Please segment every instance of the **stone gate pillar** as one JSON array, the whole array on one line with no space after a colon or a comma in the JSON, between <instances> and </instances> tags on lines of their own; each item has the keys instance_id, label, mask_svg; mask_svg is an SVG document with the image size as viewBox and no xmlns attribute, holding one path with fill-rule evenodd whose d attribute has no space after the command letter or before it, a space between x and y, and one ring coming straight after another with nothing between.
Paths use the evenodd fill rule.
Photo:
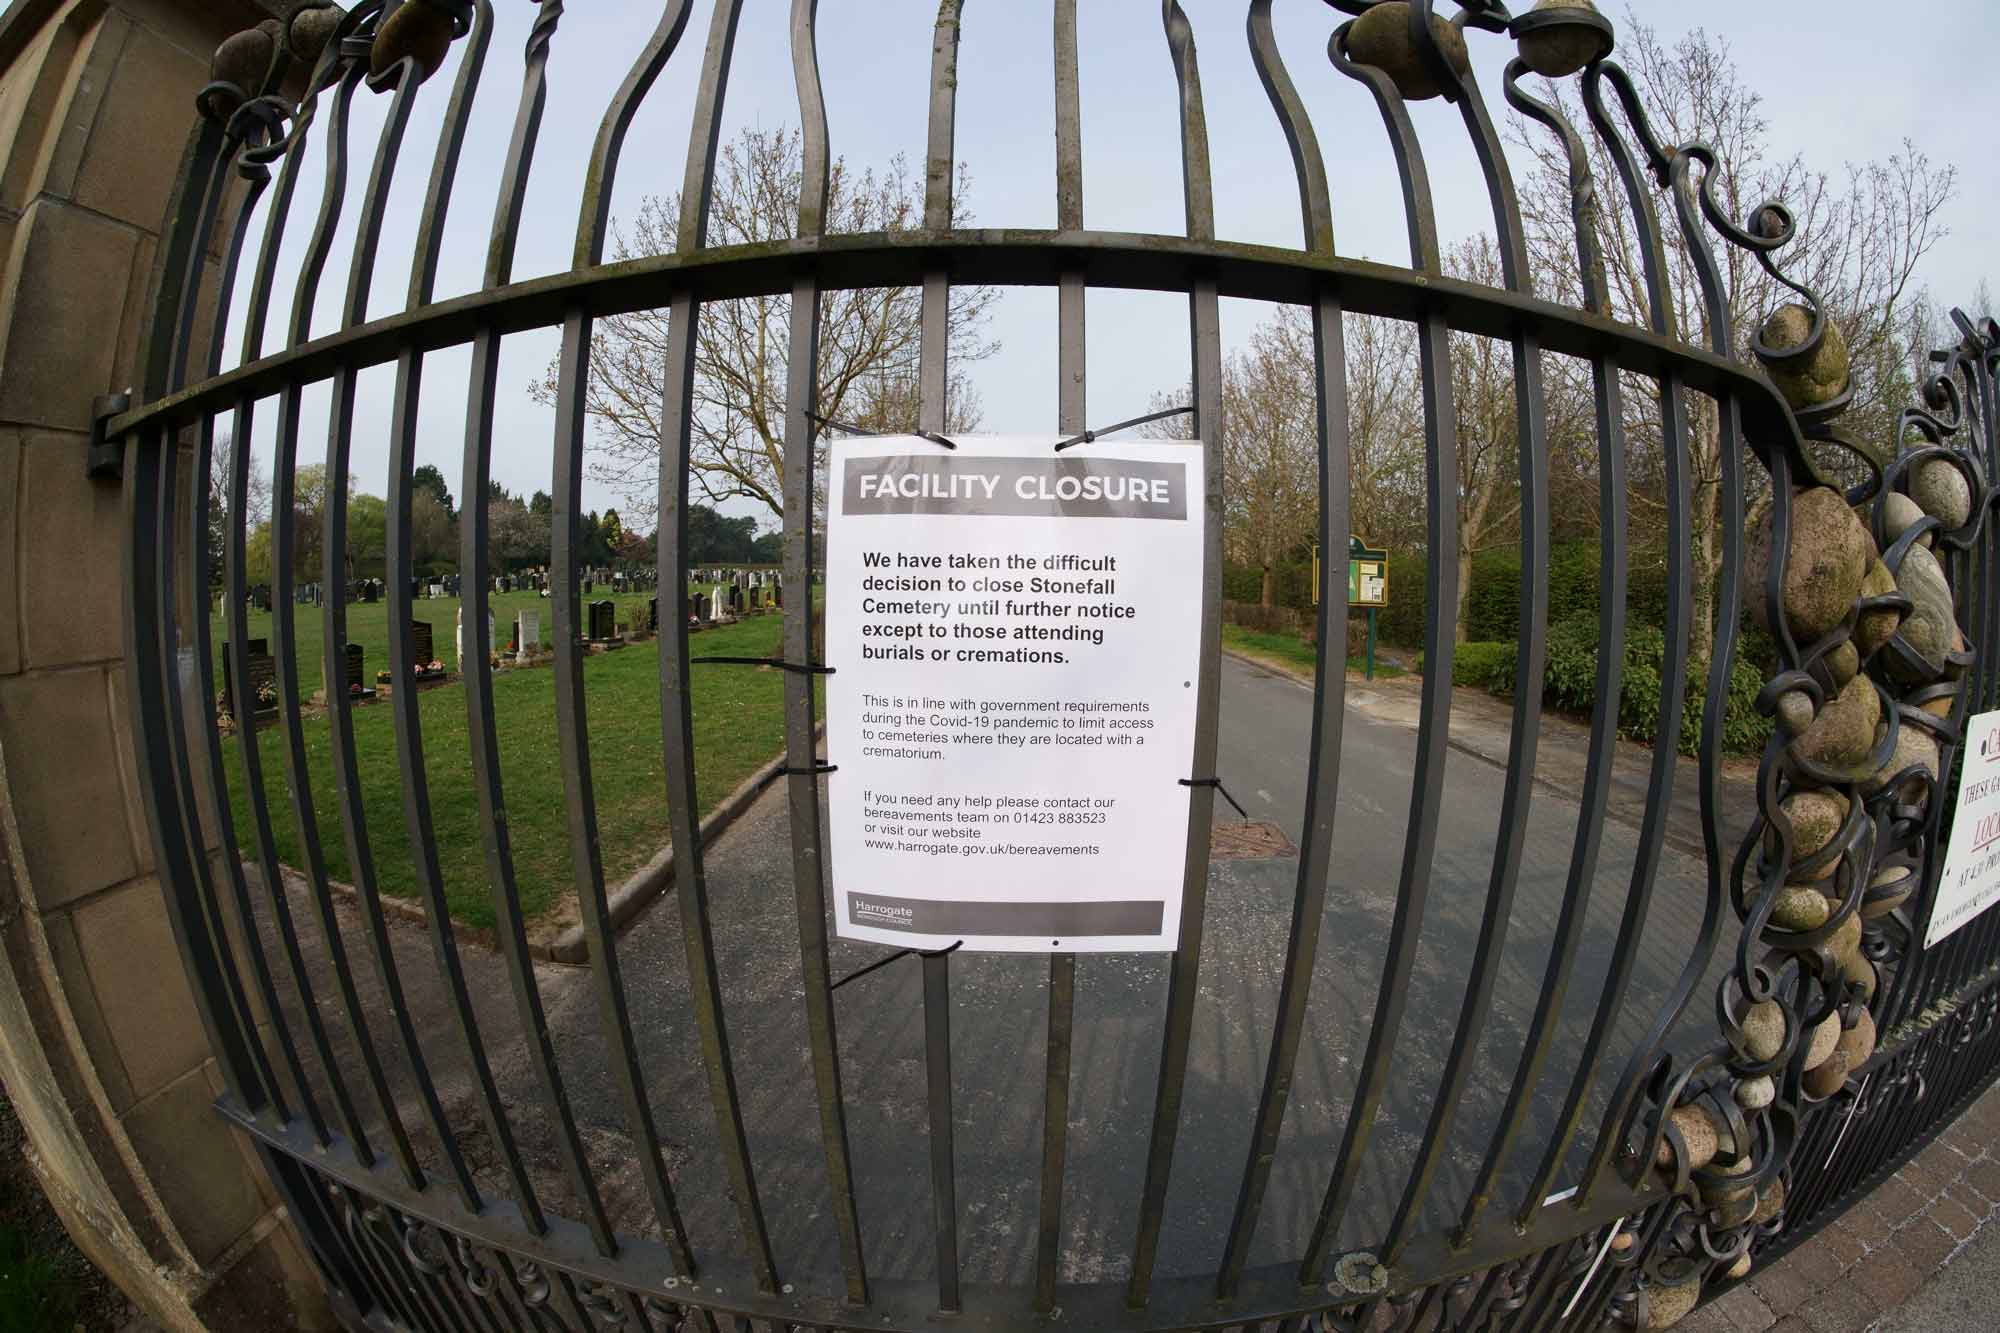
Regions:
<instances>
[{"instance_id":1,"label":"stone gate pillar","mask_svg":"<svg viewBox=\"0 0 2000 1333\"><path fill-rule=\"evenodd\" d=\"M293 8L293 0L15 0L0 9L0 535L0 973L0 1077L25 1126L36 1172L81 1248L154 1318L171 1329L329 1327L318 1285L251 1154L210 1107L222 1087L179 962L140 804L126 712L121 616L121 490L85 477L92 396L127 388L150 297L158 235L211 54L225 35Z\"/></svg>"}]
</instances>

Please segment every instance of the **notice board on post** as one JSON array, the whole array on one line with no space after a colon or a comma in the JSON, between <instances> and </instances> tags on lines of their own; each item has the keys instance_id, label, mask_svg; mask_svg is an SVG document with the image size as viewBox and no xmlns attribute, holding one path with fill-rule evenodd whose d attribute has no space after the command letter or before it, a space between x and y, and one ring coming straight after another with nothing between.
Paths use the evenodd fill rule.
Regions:
<instances>
[{"instance_id":1,"label":"notice board on post","mask_svg":"<svg viewBox=\"0 0 2000 1333\"><path fill-rule=\"evenodd\" d=\"M840 935L904 947L1023 952L1169 951L1176 947L1182 883L1194 743L1206 511L1202 446L1194 442L1096 443L1059 453L1052 437L955 437L956 450L916 436L842 440L832 444L826 549L827 730L830 870Z\"/></svg>"}]
</instances>

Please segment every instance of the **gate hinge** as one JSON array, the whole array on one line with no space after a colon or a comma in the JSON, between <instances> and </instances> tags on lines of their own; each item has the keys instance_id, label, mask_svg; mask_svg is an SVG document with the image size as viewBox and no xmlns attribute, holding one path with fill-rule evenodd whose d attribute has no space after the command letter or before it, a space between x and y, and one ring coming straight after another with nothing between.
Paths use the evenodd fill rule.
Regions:
<instances>
[{"instance_id":1,"label":"gate hinge","mask_svg":"<svg viewBox=\"0 0 2000 1333\"><path fill-rule=\"evenodd\" d=\"M86 462L86 473L89 480L121 482L123 478L123 442L106 438L109 421L130 409L131 397L128 391L95 396L92 406L91 429Z\"/></svg>"}]
</instances>

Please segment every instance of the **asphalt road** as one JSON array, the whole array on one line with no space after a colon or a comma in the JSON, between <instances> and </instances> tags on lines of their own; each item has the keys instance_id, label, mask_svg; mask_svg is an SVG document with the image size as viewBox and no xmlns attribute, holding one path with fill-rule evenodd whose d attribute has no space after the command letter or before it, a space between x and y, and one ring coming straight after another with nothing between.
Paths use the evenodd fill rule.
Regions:
<instances>
[{"instance_id":1,"label":"asphalt road","mask_svg":"<svg viewBox=\"0 0 2000 1333\"><path fill-rule=\"evenodd\" d=\"M1295 1084L1250 1263L1280 1262L1301 1252L1328 1183L1377 1002L1403 853L1414 747L1415 689L1354 683L1349 690L1332 870ZM707 851L707 887L743 1114L779 1267L802 1290L838 1290L838 1255L806 1045L787 805L775 788ZM1185 1097L1158 1271L1164 1276L1213 1272L1229 1224L1269 1045L1299 866L1294 855L1217 861L1212 873ZM1505 749L1504 715L1468 700L1447 762L1438 850L1391 1078L1340 1243L1378 1241L1416 1158L1456 1026L1487 891L1505 768L1480 756ZM1038 956L960 955L951 959L953 1081L963 1273L969 1282L1032 1279L1045 1050L1046 961ZM1116 955L1079 959L1062 1280L1115 1280L1128 1272L1157 1076L1169 966L1165 955ZM878 1275L928 1280L933 1262L920 967L905 959L836 992L846 1104L869 1269ZM740 1259L739 1228L690 1007L680 894L669 894L628 930L618 948L640 1061L696 1253ZM1550 728L1492 1013L1424 1217L1435 1226L1454 1219L1512 1078L1540 986L1577 826L1575 729ZM537 969L566 1092L613 1218L628 1232L658 1234L636 1164L614 1055L587 971ZM1607 826L1564 1017L1502 1199L1518 1199L1575 1069L1631 881L1649 753L1633 749L1617 761L1625 800ZM1297 842L1313 695L1289 677L1225 658L1219 772L1232 795ZM1707 889L1704 865L1676 835L1662 855L1640 963L1601 1069L1620 1071L1689 953ZM466 950L471 989L510 1117L548 1203L576 1216L553 1128L495 956ZM504 1194L497 1153L481 1128L464 1056L421 931L398 927L394 945L444 1101L479 1174ZM385 1017L376 1034L420 1145L428 1138ZM836 976L883 957L881 947L833 941ZM1713 1006L1705 980L1681 1028L1699 1045ZM370 967L356 961L365 1011L385 1013ZM1605 1079L1599 1078L1583 1138L1594 1137ZM1581 1158L1573 1151L1558 1184L1572 1182ZM359 939L354 913L343 908L344 934Z\"/></svg>"}]
</instances>

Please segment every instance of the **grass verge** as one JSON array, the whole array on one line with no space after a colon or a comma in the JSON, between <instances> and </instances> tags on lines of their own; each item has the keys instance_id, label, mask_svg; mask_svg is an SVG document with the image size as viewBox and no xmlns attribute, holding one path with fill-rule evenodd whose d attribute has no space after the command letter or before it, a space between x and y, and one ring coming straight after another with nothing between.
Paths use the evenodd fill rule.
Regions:
<instances>
[{"instance_id":1,"label":"grass verge","mask_svg":"<svg viewBox=\"0 0 2000 1333\"><path fill-rule=\"evenodd\" d=\"M1225 624L1221 632L1221 644L1225 649L1295 671L1309 673L1316 671L1318 660L1316 648L1292 635L1257 631ZM1374 674L1379 678L1396 678L1405 675L1405 671L1378 659ZM1365 671L1363 658L1353 657L1347 660L1347 669L1352 672Z\"/></svg>"}]
</instances>

